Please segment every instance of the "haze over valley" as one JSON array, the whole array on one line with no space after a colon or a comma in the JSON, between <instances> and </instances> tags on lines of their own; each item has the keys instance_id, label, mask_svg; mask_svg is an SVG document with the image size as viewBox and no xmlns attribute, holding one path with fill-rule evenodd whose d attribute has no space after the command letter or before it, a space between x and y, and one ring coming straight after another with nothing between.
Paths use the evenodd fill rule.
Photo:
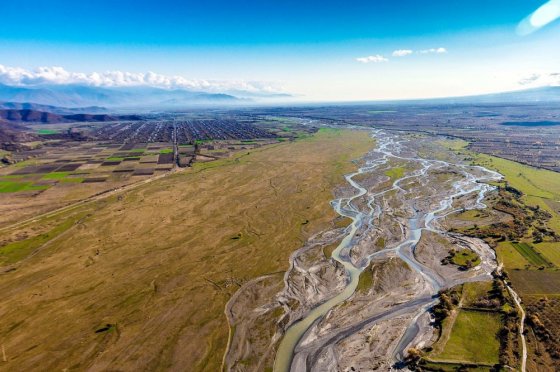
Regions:
<instances>
[{"instance_id":1,"label":"haze over valley","mask_svg":"<svg viewBox=\"0 0 560 372\"><path fill-rule=\"evenodd\" d=\"M560 10L559 1L429 2L255 2L98 1L94 4L62 1L3 4L0 34L0 311L0 370L13 371L386 371L560 371L560 82L558 41Z\"/></svg>"}]
</instances>

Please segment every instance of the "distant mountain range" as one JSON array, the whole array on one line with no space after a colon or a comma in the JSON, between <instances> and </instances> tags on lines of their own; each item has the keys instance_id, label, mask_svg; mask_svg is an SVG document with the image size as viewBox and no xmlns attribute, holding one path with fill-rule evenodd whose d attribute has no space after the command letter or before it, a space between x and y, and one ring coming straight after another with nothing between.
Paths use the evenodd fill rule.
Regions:
<instances>
[{"instance_id":1,"label":"distant mountain range","mask_svg":"<svg viewBox=\"0 0 560 372\"><path fill-rule=\"evenodd\" d=\"M118 87L112 88L78 85L43 85L31 87L12 86L0 84L0 101L23 103L32 102L39 105L57 106L71 108L91 106L103 106L109 108L168 108L196 105L232 104L242 102L246 99L227 94L198 92L179 89L165 89L149 87Z\"/></svg>"},{"instance_id":2,"label":"distant mountain range","mask_svg":"<svg viewBox=\"0 0 560 372\"><path fill-rule=\"evenodd\" d=\"M0 108L7 109L44 111L61 115L69 115L79 113L87 113L91 114L113 112L123 109L127 109L133 112L149 111L155 109L159 110L187 108L193 106L221 106L285 101L295 96L279 93L257 93L241 91L231 91L232 94L199 92L182 89L166 89L143 86L131 87L117 87L113 88L78 85L42 85L31 87L12 86L0 84ZM498 103L560 102L560 87L543 87L516 91L470 96L396 101L394 100L381 102L401 103L458 104Z\"/></svg>"},{"instance_id":3,"label":"distant mountain range","mask_svg":"<svg viewBox=\"0 0 560 372\"><path fill-rule=\"evenodd\" d=\"M508 92L482 95L470 97L462 97L466 100L472 99L475 102L482 102L511 103L523 103L546 102L560 102L560 86L550 86L546 87L542 87Z\"/></svg>"},{"instance_id":4,"label":"distant mountain range","mask_svg":"<svg viewBox=\"0 0 560 372\"><path fill-rule=\"evenodd\" d=\"M92 114L80 113L76 114L62 115L50 112L26 109L19 110L15 109L0 109L0 119L6 122L21 123L53 123L76 122L102 122L122 120L140 120L143 118L138 115L119 115L97 114Z\"/></svg>"},{"instance_id":5,"label":"distant mountain range","mask_svg":"<svg viewBox=\"0 0 560 372\"><path fill-rule=\"evenodd\" d=\"M107 108L99 106L76 107L74 108L62 107L50 105L46 105L27 102L0 102L0 109L13 110L31 110L48 112L63 115L67 115L79 113L90 113L88 114L106 113L108 112Z\"/></svg>"},{"instance_id":6,"label":"distant mountain range","mask_svg":"<svg viewBox=\"0 0 560 372\"><path fill-rule=\"evenodd\" d=\"M392 103L409 104L419 103L426 104L502 104L513 103L517 104L528 103L551 103L560 102L560 86L547 86L522 90L470 96L450 97L423 99L419 99L392 101L383 101Z\"/></svg>"}]
</instances>

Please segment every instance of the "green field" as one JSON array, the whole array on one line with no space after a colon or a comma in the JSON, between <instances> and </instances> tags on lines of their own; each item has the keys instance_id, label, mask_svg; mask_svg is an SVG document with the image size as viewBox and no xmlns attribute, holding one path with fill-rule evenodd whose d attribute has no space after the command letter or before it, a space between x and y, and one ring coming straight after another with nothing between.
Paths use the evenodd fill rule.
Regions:
<instances>
[{"instance_id":1,"label":"green field","mask_svg":"<svg viewBox=\"0 0 560 372\"><path fill-rule=\"evenodd\" d=\"M452 263L459 266L467 266L469 261L470 262L471 262L472 267L476 266L480 263L480 259L478 255L473 251L469 249L462 249L455 253L451 259Z\"/></svg>"},{"instance_id":2,"label":"green field","mask_svg":"<svg viewBox=\"0 0 560 372\"><path fill-rule=\"evenodd\" d=\"M510 185L528 195L549 199L556 199L560 198L560 174L556 172L532 167L508 160L484 154L477 154L476 162L497 170L504 175Z\"/></svg>"},{"instance_id":3,"label":"green field","mask_svg":"<svg viewBox=\"0 0 560 372\"><path fill-rule=\"evenodd\" d=\"M467 210L456 215L456 218L463 221L479 221L482 217L486 217L487 216L486 212L475 209L471 209L473 210Z\"/></svg>"},{"instance_id":4,"label":"green field","mask_svg":"<svg viewBox=\"0 0 560 372\"><path fill-rule=\"evenodd\" d=\"M510 243L527 261L536 266L540 267L542 266L547 267L551 267L554 265L544 257L534 250L532 246L527 243Z\"/></svg>"},{"instance_id":5,"label":"green field","mask_svg":"<svg viewBox=\"0 0 560 372\"><path fill-rule=\"evenodd\" d=\"M43 176L42 179L47 180L56 180L60 182L61 183L79 183L83 182L84 179L79 177L70 177L73 175L69 172L52 172Z\"/></svg>"},{"instance_id":6,"label":"green field","mask_svg":"<svg viewBox=\"0 0 560 372\"><path fill-rule=\"evenodd\" d=\"M377 114L391 113L395 113L398 111L392 110L368 110L367 113L370 114L376 115Z\"/></svg>"},{"instance_id":7,"label":"green field","mask_svg":"<svg viewBox=\"0 0 560 372\"><path fill-rule=\"evenodd\" d=\"M428 371L449 372L457 372L461 368L467 368L463 371L474 372L491 372L495 370L491 367L487 366L472 366L466 367L459 363L454 363L432 362L428 362L421 364L424 369Z\"/></svg>"},{"instance_id":8,"label":"green field","mask_svg":"<svg viewBox=\"0 0 560 372\"><path fill-rule=\"evenodd\" d=\"M485 281L483 282L468 282L463 285L463 306L466 307L472 306L478 299L483 298L489 295L493 288L493 281Z\"/></svg>"},{"instance_id":9,"label":"green field","mask_svg":"<svg viewBox=\"0 0 560 372\"><path fill-rule=\"evenodd\" d=\"M67 172L51 172L42 177L44 179L53 179L57 180L65 178L71 173Z\"/></svg>"},{"instance_id":10,"label":"green field","mask_svg":"<svg viewBox=\"0 0 560 372\"><path fill-rule=\"evenodd\" d=\"M498 337L498 333L502 325L499 314L491 312L466 310L460 310L455 321L450 337L441 353L436 356L435 360L463 362L490 364L496 364L499 360L499 351L500 343Z\"/></svg>"},{"instance_id":11,"label":"green field","mask_svg":"<svg viewBox=\"0 0 560 372\"><path fill-rule=\"evenodd\" d=\"M385 174L391 178L391 181L393 181L403 177L405 170L403 167L395 167L386 171Z\"/></svg>"},{"instance_id":12,"label":"green field","mask_svg":"<svg viewBox=\"0 0 560 372\"><path fill-rule=\"evenodd\" d=\"M40 129L36 130L36 133L42 135L56 134L60 132L59 131L50 129Z\"/></svg>"},{"instance_id":13,"label":"green field","mask_svg":"<svg viewBox=\"0 0 560 372\"><path fill-rule=\"evenodd\" d=\"M4 181L0 181L0 193L11 193L23 191L30 191L43 190L49 187L45 185L35 185L31 182L24 182Z\"/></svg>"},{"instance_id":14,"label":"green field","mask_svg":"<svg viewBox=\"0 0 560 372\"><path fill-rule=\"evenodd\" d=\"M3 181L18 180L23 178L32 176L34 175L16 175L11 174L7 175L4 175L0 176L0 182Z\"/></svg>"},{"instance_id":15,"label":"green field","mask_svg":"<svg viewBox=\"0 0 560 372\"><path fill-rule=\"evenodd\" d=\"M525 194L522 198L526 205L536 206L538 205L541 209L551 213L552 217L546 224L560 234L560 215L549 205L551 201L555 201L560 200L560 173L542 169L539 169L511 161L483 154L477 154L475 157L475 163L479 164L498 171L505 177L509 185L519 190Z\"/></svg>"},{"instance_id":16,"label":"green field","mask_svg":"<svg viewBox=\"0 0 560 372\"><path fill-rule=\"evenodd\" d=\"M560 242L545 242L539 243L534 245L533 248L556 266L560 267Z\"/></svg>"},{"instance_id":17,"label":"green field","mask_svg":"<svg viewBox=\"0 0 560 372\"><path fill-rule=\"evenodd\" d=\"M84 178L74 177L76 178L66 178L60 179L60 182L63 183L80 183L84 181Z\"/></svg>"},{"instance_id":18,"label":"green field","mask_svg":"<svg viewBox=\"0 0 560 372\"><path fill-rule=\"evenodd\" d=\"M515 248L508 242L505 241L498 243L496 250L499 261L503 263L508 270L525 269L527 265L531 265Z\"/></svg>"},{"instance_id":19,"label":"green field","mask_svg":"<svg viewBox=\"0 0 560 372\"><path fill-rule=\"evenodd\" d=\"M373 265L371 262L370 264L365 270L360 273L358 284L356 290L357 292L366 293L368 292L373 285Z\"/></svg>"},{"instance_id":20,"label":"green field","mask_svg":"<svg viewBox=\"0 0 560 372\"><path fill-rule=\"evenodd\" d=\"M465 149L468 144L468 142L460 139L446 139L448 140L443 140L435 142L447 148L454 151L461 151Z\"/></svg>"}]
</instances>

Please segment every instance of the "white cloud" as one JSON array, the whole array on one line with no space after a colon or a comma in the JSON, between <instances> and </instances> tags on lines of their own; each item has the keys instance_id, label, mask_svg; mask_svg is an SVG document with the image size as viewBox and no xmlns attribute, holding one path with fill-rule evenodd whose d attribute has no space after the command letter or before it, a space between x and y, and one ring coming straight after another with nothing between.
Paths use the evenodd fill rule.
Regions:
<instances>
[{"instance_id":1,"label":"white cloud","mask_svg":"<svg viewBox=\"0 0 560 372\"><path fill-rule=\"evenodd\" d=\"M393 51L391 55L394 57L405 57L414 54L414 53L419 54L443 54L447 53L447 49L443 47L434 48L419 50L415 51L410 49L397 49ZM389 59L379 54L371 55L366 57L362 57L356 58L356 61L363 63L371 63L388 62Z\"/></svg>"},{"instance_id":2,"label":"white cloud","mask_svg":"<svg viewBox=\"0 0 560 372\"><path fill-rule=\"evenodd\" d=\"M54 66L50 67L39 67L33 70L29 70L18 67L5 66L0 64L0 84L15 86L33 86L49 84L59 85L70 84L77 84L102 87L122 87L147 86L168 89L185 89L212 92L225 92L233 90L240 90L255 93L277 93L283 90L274 84L266 82L250 82L241 80L229 81L220 81L197 79L190 79L177 75L172 76L159 74L153 72L137 73L118 71L95 72L87 73L66 71L63 67Z\"/></svg>"},{"instance_id":3,"label":"white cloud","mask_svg":"<svg viewBox=\"0 0 560 372\"><path fill-rule=\"evenodd\" d=\"M356 58L357 61L363 63L373 63L388 62L388 59L381 55L373 55L371 56Z\"/></svg>"},{"instance_id":4,"label":"white cloud","mask_svg":"<svg viewBox=\"0 0 560 372\"><path fill-rule=\"evenodd\" d=\"M527 87L554 86L560 86L560 73L554 72L549 72L545 73L534 73L530 75L526 76L522 78L518 81L519 85Z\"/></svg>"},{"instance_id":5,"label":"white cloud","mask_svg":"<svg viewBox=\"0 0 560 372\"><path fill-rule=\"evenodd\" d=\"M419 54L443 54L447 53L447 49L442 47L438 47L440 48L434 48L426 49L418 51Z\"/></svg>"},{"instance_id":6,"label":"white cloud","mask_svg":"<svg viewBox=\"0 0 560 372\"><path fill-rule=\"evenodd\" d=\"M540 74L535 74L537 73L524 77L518 81L520 85L530 85L536 81L538 81L541 76Z\"/></svg>"},{"instance_id":7,"label":"white cloud","mask_svg":"<svg viewBox=\"0 0 560 372\"><path fill-rule=\"evenodd\" d=\"M408 49L399 49L392 52L392 54L393 57L403 57L409 55L413 53L413 51Z\"/></svg>"}]
</instances>

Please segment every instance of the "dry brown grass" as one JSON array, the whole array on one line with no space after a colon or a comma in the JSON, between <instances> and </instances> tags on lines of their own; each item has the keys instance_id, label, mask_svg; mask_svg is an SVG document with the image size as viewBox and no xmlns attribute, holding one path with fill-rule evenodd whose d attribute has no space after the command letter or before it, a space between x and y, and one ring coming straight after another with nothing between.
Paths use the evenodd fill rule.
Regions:
<instances>
[{"instance_id":1,"label":"dry brown grass","mask_svg":"<svg viewBox=\"0 0 560 372\"><path fill-rule=\"evenodd\" d=\"M334 186L343 181L341 175L355 167L348 161L366 152L373 145L365 132L327 130L310 139L268 147L231 159L200 165L191 170L179 173L86 207L92 210L92 215L44 248L20 263L16 270L1 274L0 335L8 360L2 368L25 370L89 369L94 370L165 370L218 371L229 335L223 307L231 295L244 281L264 274L287 269L289 254L299 247L308 235L329 226L335 216L329 204Z\"/></svg>"}]
</instances>

